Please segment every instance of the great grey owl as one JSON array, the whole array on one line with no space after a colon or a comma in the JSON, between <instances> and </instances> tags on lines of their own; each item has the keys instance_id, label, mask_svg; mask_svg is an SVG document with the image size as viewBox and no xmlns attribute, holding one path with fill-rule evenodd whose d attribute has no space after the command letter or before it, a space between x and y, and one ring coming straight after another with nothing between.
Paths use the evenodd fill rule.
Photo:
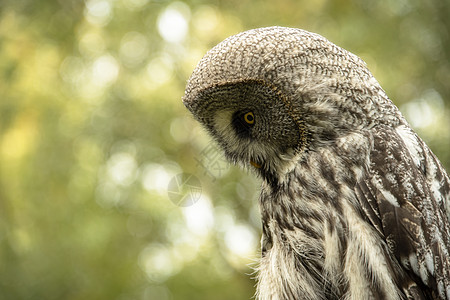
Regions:
<instances>
[{"instance_id":1,"label":"great grey owl","mask_svg":"<svg viewBox=\"0 0 450 300\"><path fill-rule=\"evenodd\" d=\"M450 180L439 160L410 127L395 105L390 100L361 59L317 34L298 29L270 27L246 31L228 38L209 51L198 64L188 82L183 100L184 104L217 141L230 161L254 170L262 179L260 202L262 222L262 255L258 268L256 299L450 299L450 227L449 223L450 201Z\"/></svg>"}]
</instances>

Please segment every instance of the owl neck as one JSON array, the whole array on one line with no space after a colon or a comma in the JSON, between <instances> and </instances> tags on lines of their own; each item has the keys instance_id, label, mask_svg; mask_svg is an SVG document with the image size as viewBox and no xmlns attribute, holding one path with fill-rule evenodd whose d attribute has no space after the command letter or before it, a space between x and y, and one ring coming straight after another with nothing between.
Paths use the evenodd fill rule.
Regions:
<instances>
[{"instance_id":1,"label":"owl neck","mask_svg":"<svg viewBox=\"0 0 450 300\"><path fill-rule=\"evenodd\" d=\"M361 173L361 170L367 166L366 155L370 149L370 140L362 133L352 133L343 138L338 139L332 144L307 153L297 163L293 169L282 178L266 178L262 185L260 200L263 228L263 233L268 241L278 232L281 237L285 235L283 232L296 230L313 239L323 239L324 224L334 222L342 212L343 201L357 201L348 196L355 185ZM266 247L270 246L268 242Z\"/></svg>"}]
</instances>

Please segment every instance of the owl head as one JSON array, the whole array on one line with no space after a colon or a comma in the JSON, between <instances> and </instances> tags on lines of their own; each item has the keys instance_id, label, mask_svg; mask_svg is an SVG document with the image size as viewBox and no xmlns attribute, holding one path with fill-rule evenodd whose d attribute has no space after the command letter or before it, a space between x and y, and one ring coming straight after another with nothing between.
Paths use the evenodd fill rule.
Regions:
<instances>
[{"instance_id":1,"label":"owl head","mask_svg":"<svg viewBox=\"0 0 450 300\"><path fill-rule=\"evenodd\" d=\"M256 170L266 179L279 179L289 172L298 161L306 156L308 152L335 142L338 137L355 130L361 130L382 122L390 122L397 118L395 109L362 60L349 52L335 45L319 35L298 29L278 27L270 27L246 31L228 38L213 48L204 56L195 69L188 82L183 100L185 105L217 141L223 149L227 158L231 161Z\"/></svg>"}]
</instances>

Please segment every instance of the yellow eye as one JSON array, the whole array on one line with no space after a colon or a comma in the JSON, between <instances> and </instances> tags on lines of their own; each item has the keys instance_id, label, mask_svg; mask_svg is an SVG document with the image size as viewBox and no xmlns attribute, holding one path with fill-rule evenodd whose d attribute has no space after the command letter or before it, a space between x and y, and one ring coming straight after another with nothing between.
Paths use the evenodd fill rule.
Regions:
<instances>
[{"instance_id":1,"label":"yellow eye","mask_svg":"<svg viewBox=\"0 0 450 300\"><path fill-rule=\"evenodd\" d=\"M255 120L253 112L249 112L244 115L244 120L246 123L251 125L254 124Z\"/></svg>"}]
</instances>

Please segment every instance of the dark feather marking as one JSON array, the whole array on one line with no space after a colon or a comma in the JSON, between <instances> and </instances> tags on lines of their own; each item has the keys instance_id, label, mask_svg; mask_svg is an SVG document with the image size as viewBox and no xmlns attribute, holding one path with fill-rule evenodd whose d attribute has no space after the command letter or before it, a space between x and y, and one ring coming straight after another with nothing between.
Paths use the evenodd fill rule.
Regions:
<instances>
[{"instance_id":1,"label":"dark feather marking","mask_svg":"<svg viewBox=\"0 0 450 300\"><path fill-rule=\"evenodd\" d=\"M370 222L377 230L381 234L379 235L384 235L383 229L382 227L380 213L377 206L376 200L365 181L360 181L355 187L356 196L360 201L362 209Z\"/></svg>"}]
</instances>

